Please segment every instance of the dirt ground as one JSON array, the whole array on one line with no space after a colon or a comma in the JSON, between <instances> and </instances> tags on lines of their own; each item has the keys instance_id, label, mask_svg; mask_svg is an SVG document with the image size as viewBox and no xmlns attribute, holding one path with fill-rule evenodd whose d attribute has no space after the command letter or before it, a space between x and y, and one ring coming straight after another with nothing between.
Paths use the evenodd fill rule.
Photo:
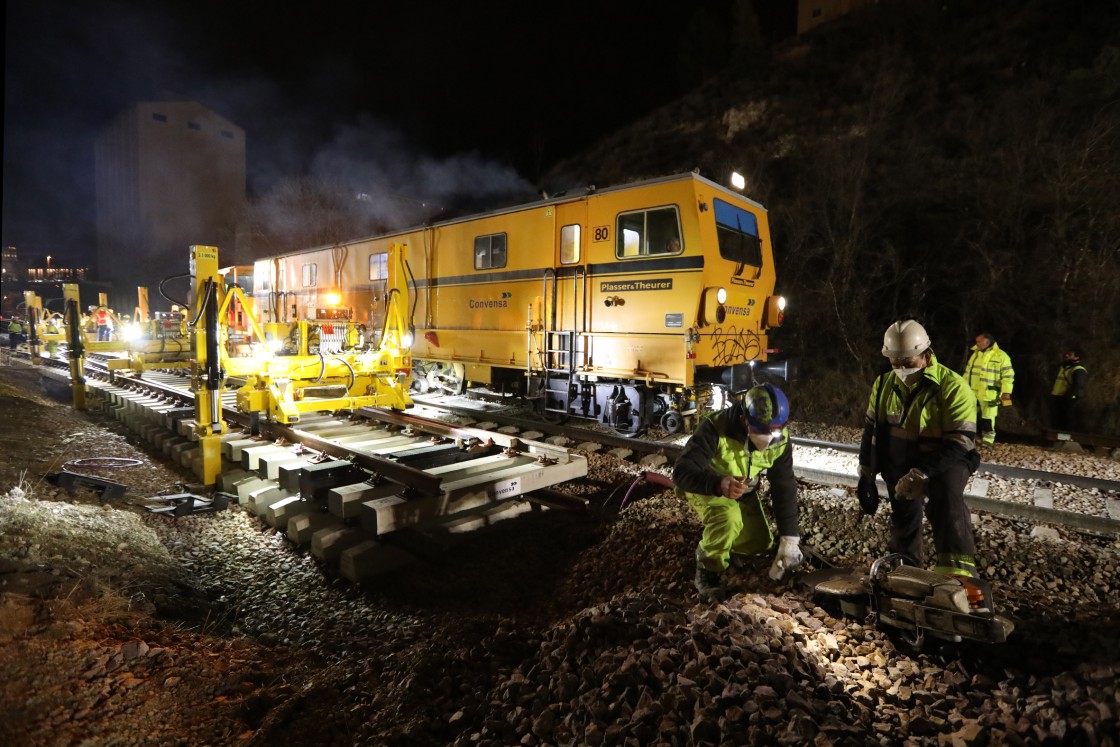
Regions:
<instances>
[{"instance_id":1,"label":"dirt ground","mask_svg":"<svg viewBox=\"0 0 1120 747\"><path fill-rule=\"evenodd\" d=\"M597 535L596 524L581 519L546 546L532 532L499 525L496 549L477 544L443 563L437 575L422 567L367 592L339 578L240 509L173 519L147 511L150 497L192 490L189 474L141 447L124 427L98 412L76 412L64 398L46 396L36 370L20 364L0 366L0 697L0 745L442 744L430 731L455 731L454 719L433 726L433 713L472 700L461 691L489 689L495 665L514 666L534 639L529 618L547 618L554 607L578 611L589 584L610 595L625 583L591 573L567 592L557 590L558 576ZM46 477L65 468L125 483L128 492L107 503L92 489L63 490Z\"/></svg>"},{"instance_id":2,"label":"dirt ground","mask_svg":"<svg viewBox=\"0 0 1120 747\"><path fill-rule=\"evenodd\" d=\"M300 666L300 662L242 639L208 635L194 616L190 589L177 580L172 559L157 550L130 557L125 553L130 536L120 536L117 543L83 567L68 567L41 560L51 554L33 546L23 557L0 556L0 742L11 745L112 744L232 744L252 736L251 718L245 698ZM99 514L126 510L134 515L132 526L139 534L145 509L126 504L127 500L173 491L187 476L132 444L124 433L108 429L97 419L41 395L37 372L21 365L0 370L0 493L15 488L38 500L59 501L56 511L74 505L87 513L83 521L95 527ZM99 470L107 477L130 485L125 500L103 505L96 492L81 487L71 495L44 479L71 460L109 457L138 461L138 466ZM121 521L104 522L105 537ZM53 540L63 544L72 539L61 535ZM96 548L85 547L83 554L96 553Z\"/></svg>"},{"instance_id":3,"label":"dirt ground","mask_svg":"<svg viewBox=\"0 0 1120 747\"><path fill-rule=\"evenodd\" d=\"M985 516L976 527L985 558L1023 632L1015 643L960 659L901 651L884 632L838 617L766 579L767 557L731 577L736 593L726 605L698 604L691 583L691 561L700 527L687 503L667 491L648 489L622 509L635 485L633 466L590 454L588 477L559 487L589 499L595 511L529 514L469 533L408 567L372 583L350 584L240 508L175 518L147 510L160 495L190 491L189 475L140 446L123 426L94 410L85 414L43 394L35 368L0 364L0 745L112 747L139 745L362 745L488 747L563 745L864 745L1120 744L1116 616L1120 571L1114 540L1068 535L1051 544L1012 522ZM866 561L886 525L883 517L859 524L846 491L802 485L803 533L830 552ZM61 490L47 478L66 467L126 484L125 495L106 501L92 489Z\"/></svg>"}]
</instances>

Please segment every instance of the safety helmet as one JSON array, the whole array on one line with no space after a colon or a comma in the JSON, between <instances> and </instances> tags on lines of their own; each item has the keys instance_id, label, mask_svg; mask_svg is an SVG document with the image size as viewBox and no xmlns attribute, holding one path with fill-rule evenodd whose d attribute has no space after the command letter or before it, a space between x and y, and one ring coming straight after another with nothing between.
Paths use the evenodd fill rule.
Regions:
<instances>
[{"instance_id":1,"label":"safety helmet","mask_svg":"<svg viewBox=\"0 0 1120 747\"><path fill-rule=\"evenodd\" d=\"M789 416L789 404L785 394L771 383L754 387L747 391L743 400L748 428L759 431L770 431L781 428L786 424Z\"/></svg>"},{"instance_id":2,"label":"safety helmet","mask_svg":"<svg viewBox=\"0 0 1120 747\"><path fill-rule=\"evenodd\" d=\"M905 320L893 323L889 326L884 335L884 342L881 354L887 358L896 359L908 358L923 353L930 348L930 339L923 326L916 321L912 320Z\"/></svg>"}]
</instances>

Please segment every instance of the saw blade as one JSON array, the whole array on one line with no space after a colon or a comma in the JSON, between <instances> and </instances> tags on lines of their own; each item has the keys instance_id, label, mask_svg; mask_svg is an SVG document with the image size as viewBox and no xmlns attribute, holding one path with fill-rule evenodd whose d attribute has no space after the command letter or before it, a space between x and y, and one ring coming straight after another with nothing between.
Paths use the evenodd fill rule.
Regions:
<instances>
[{"instance_id":1,"label":"saw blade","mask_svg":"<svg viewBox=\"0 0 1120 747\"><path fill-rule=\"evenodd\" d=\"M870 595L870 581L868 576L852 569L838 568L829 568L807 573L802 577L801 583L815 593L840 597L865 596Z\"/></svg>"}]
</instances>

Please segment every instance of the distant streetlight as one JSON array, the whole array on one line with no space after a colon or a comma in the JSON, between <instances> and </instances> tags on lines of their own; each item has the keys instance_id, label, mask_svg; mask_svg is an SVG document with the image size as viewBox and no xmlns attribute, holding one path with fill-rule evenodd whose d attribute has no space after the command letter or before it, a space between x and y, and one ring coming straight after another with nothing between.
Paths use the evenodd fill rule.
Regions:
<instances>
[{"instance_id":1,"label":"distant streetlight","mask_svg":"<svg viewBox=\"0 0 1120 747\"><path fill-rule=\"evenodd\" d=\"M50 267L51 259L52 259L51 255L47 255L46 258L46 262L48 270Z\"/></svg>"},{"instance_id":2,"label":"distant streetlight","mask_svg":"<svg viewBox=\"0 0 1120 747\"><path fill-rule=\"evenodd\" d=\"M745 188L745 177L737 172L732 172L730 180L731 185L737 190L741 190Z\"/></svg>"}]
</instances>

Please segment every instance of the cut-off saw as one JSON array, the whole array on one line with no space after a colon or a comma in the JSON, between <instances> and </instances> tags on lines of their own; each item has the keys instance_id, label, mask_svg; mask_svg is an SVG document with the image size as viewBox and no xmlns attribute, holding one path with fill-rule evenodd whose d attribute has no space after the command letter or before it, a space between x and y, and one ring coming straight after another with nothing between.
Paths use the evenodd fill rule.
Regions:
<instances>
[{"instance_id":1,"label":"cut-off saw","mask_svg":"<svg viewBox=\"0 0 1120 747\"><path fill-rule=\"evenodd\" d=\"M892 554L876 560L867 574L848 568L826 568L801 574L797 581L822 601L831 600L838 603L843 614L863 619L872 616L877 626L897 632L905 644L920 649L928 636L948 642L960 642L965 639L988 643L1003 643L1015 628L1012 620L994 612L990 586L981 580L957 576L949 576L920 568L908 555Z\"/></svg>"}]
</instances>

